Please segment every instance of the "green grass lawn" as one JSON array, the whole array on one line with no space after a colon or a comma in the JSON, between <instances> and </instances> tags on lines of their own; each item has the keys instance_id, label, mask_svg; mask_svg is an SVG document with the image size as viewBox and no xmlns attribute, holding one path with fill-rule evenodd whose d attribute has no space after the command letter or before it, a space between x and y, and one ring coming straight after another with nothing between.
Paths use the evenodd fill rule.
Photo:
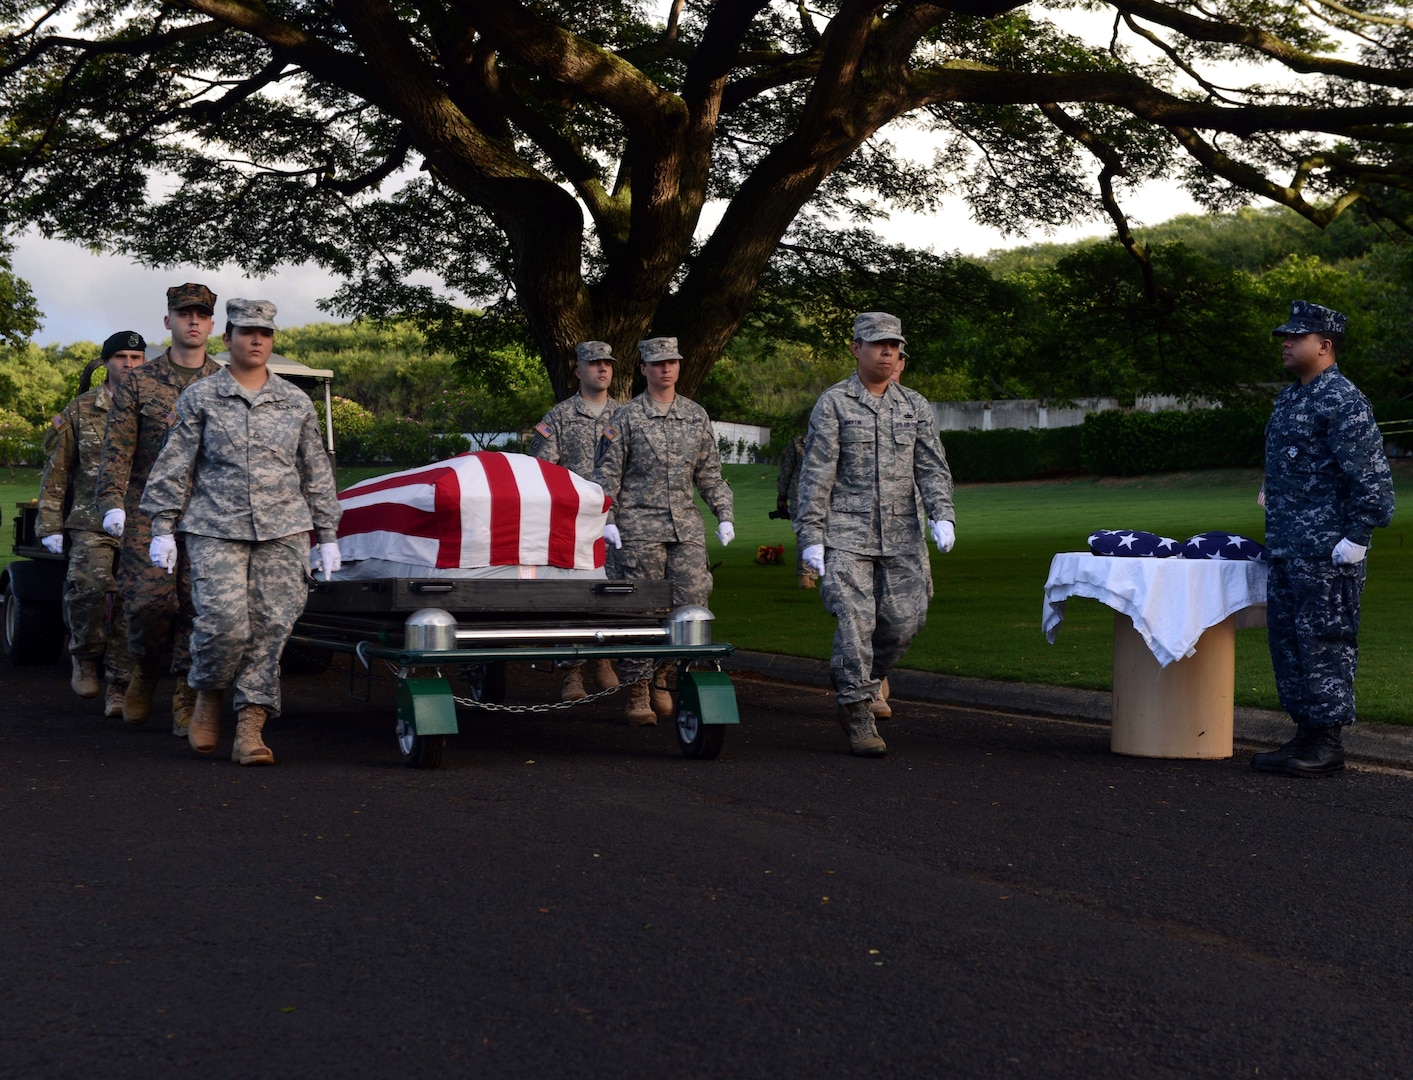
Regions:
<instances>
[{"instance_id":1,"label":"green grass lawn","mask_svg":"<svg viewBox=\"0 0 1413 1080\"><path fill-rule=\"evenodd\" d=\"M1112 611L1096 601L1070 600L1055 645L1046 644L1040 626L1043 585L1054 553L1084 549L1088 534L1096 528L1137 528L1181 538L1219 528L1258 538L1263 535L1262 514L1254 501L1260 480L1256 470L1226 470L1125 479L1078 479L1053 482L964 486L956 492L958 546L946 557L930 549L936 592L927 624L902 662L904 667L967 676L1108 690L1112 671ZM736 542L722 550L709 531L709 555L716 567L712 608L717 617L713 637L741 648L820 658L829 657L834 621L823 611L817 591L799 590L794 570L794 540L788 523L766 517L776 504L774 466L726 466L736 497ZM1363 607L1358 702L1363 719L1400 723L1413 721L1406 703L1413 688L1407 615L1413 604L1413 546L1404 541L1413 510L1402 506L1391 528L1376 533ZM1278 708L1263 630L1237 634L1236 701L1242 705ZM0 483L7 541L15 503L37 493L37 470L16 470L14 483ZM754 562L758 545L785 544L785 562L767 567ZM341 469L343 486L387 469ZM1395 466L1395 487L1407 491L1413 468Z\"/></svg>"}]
</instances>

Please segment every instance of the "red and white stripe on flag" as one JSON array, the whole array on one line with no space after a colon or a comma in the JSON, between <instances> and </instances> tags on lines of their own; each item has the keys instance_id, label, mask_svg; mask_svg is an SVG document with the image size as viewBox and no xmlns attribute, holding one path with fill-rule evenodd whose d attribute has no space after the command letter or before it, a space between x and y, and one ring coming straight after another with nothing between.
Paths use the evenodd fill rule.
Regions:
<instances>
[{"instance_id":1,"label":"red and white stripe on flag","mask_svg":"<svg viewBox=\"0 0 1413 1080\"><path fill-rule=\"evenodd\" d=\"M603 531L610 502L598 485L561 466L524 455L486 451L465 454L430 465L364 481L339 493L343 512L338 531L341 554L345 560L380 559L443 568L470 568L497 565L544 565L583 570L602 568L605 557Z\"/></svg>"}]
</instances>

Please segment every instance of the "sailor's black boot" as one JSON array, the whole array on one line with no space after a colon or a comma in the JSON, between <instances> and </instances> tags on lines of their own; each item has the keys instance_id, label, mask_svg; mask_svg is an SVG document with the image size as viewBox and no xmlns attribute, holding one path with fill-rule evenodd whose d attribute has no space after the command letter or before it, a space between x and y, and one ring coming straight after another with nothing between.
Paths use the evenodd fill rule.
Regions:
<instances>
[{"instance_id":1,"label":"sailor's black boot","mask_svg":"<svg viewBox=\"0 0 1413 1080\"><path fill-rule=\"evenodd\" d=\"M1312 729L1312 735L1306 747L1290 756L1286 761L1283 770L1286 774L1296 776L1325 776L1341 770L1345 767L1345 755L1342 745L1342 727L1337 724Z\"/></svg>"},{"instance_id":2,"label":"sailor's black boot","mask_svg":"<svg viewBox=\"0 0 1413 1080\"><path fill-rule=\"evenodd\" d=\"M1280 747L1271 751L1254 754L1251 759L1251 766L1254 770L1269 772L1284 772L1285 763L1294 755L1305 749L1316 730L1303 723L1297 721L1297 728L1294 737Z\"/></svg>"}]
</instances>

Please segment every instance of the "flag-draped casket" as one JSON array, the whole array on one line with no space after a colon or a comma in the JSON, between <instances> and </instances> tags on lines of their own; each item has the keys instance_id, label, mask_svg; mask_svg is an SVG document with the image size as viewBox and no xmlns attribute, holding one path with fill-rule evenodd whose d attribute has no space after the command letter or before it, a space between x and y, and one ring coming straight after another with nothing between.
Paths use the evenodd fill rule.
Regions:
<instances>
[{"instance_id":1,"label":"flag-draped casket","mask_svg":"<svg viewBox=\"0 0 1413 1080\"><path fill-rule=\"evenodd\" d=\"M605 557L603 531L610 502L599 486L565 468L524 455L488 451L465 454L422 467L366 480L339 493L343 514L339 528L339 547L345 563L364 562L373 566L420 567L449 573L478 568L551 568L602 573Z\"/></svg>"}]
</instances>

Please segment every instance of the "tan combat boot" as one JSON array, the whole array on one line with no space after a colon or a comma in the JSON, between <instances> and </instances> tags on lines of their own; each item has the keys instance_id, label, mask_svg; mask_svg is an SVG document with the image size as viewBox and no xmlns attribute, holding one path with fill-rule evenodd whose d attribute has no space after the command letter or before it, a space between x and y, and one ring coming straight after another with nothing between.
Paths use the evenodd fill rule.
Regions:
<instances>
[{"instance_id":1,"label":"tan combat boot","mask_svg":"<svg viewBox=\"0 0 1413 1080\"><path fill-rule=\"evenodd\" d=\"M107 685L105 699L104 714L105 718L116 718L122 716L126 688L125 684L110 681Z\"/></svg>"},{"instance_id":2,"label":"tan combat boot","mask_svg":"<svg viewBox=\"0 0 1413 1080\"><path fill-rule=\"evenodd\" d=\"M195 708L197 691L188 685L184 675L178 674L178 683L172 698L172 735L187 738L190 722Z\"/></svg>"},{"instance_id":3,"label":"tan combat boot","mask_svg":"<svg viewBox=\"0 0 1413 1080\"><path fill-rule=\"evenodd\" d=\"M630 724L642 726L651 726L657 724L657 718L650 705L649 696L649 679L641 679L629 685L629 696L624 715Z\"/></svg>"},{"instance_id":4,"label":"tan combat boot","mask_svg":"<svg viewBox=\"0 0 1413 1080\"><path fill-rule=\"evenodd\" d=\"M71 656L72 669L71 682L71 688L77 696L87 699L97 697L101 689L99 681L97 663L94 659Z\"/></svg>"},{"instance_id":5,"label":"tan combat boot","mask_svg":"<svg viewBox=\"0 0 1413 1080\"><path fill-rule=\"evenodd\" d=\"M671 665L662 665L657 668L651 681L650 694L650 702L652 710L659 719L671 719L675 714L675 707L672 695L666 684L667 673Z\"/></svg>"},{"instance_id":6,"label":"tan combat boot","mask_svg":"<svg viewBox=\"0 0 1413 1080\"><path fill-rule=\"evenodd\" d=\"M886 751L886 744L878 734L867 700L838 706L838 720L848 736L852 753L861 756L882 756Z\"/></svg>"},{"instance_id":7,"label":"tan combat boot","mask_svg":"<svg viewBox=\"0 0 1413 1080\"><path fill-rule=\"evenodd\" d=\"M218 745L220 731L220 721L224 698L224 691L198 690L187 733L188 741L192 749L203 754L212 754Z\"/></svg>"},{"instance_id":8,"label":"tan combat boot","mask_svg":"<svg viewBox=\"0 0 1413 1080\"><path fill-rule=\"evenodd\" d=\"M600 690L607 690L616 688L620 686L620 681L609 659L601 659L588 662L592 667L593 679Z\"/></svg>"},{"instance_id":9,"label":"tan combat boot","mask_svg":"<svg viewBox=\"0 0 1413 1080\"><path fill-rule=\"evenodd\" d=\"M272 752L262 741L262 730L267 718L267 712L264 707L257 705L247 705L240 709L238 716L236 734L233 746L232 761L242 765L267 765L275 763Z\"/></svg>"},{"instance_id":10,"label":"tan combat boot","mask_svg":"<svg viewBox=\"0 0 1413 1080\"><path fill-rule=\"evenodd\" d=\"M143 659L137 662L131 674L129 683L124 697L123 716L126 722L133 725L140 725L145 722L151 711L152 699L159 676L159 661Z\"/></svg>"},{"instance_id":11,"label":"tan combat boot","mask_svg":"<svg viewBox=\"0 0 1413 1080\"><path fill-rule=\"evenodd\" d=\"M886 719L891 718L892 714L891 706L888 701L889 693L889 685L886 677L881 681L879 697L870 703L870 711L875 719Z\"/></svg>"},{"instance_id":12,"label":"tan combat boot","mask_svg":"<svg viewBox=\"0 0 1413 1080\"><path fill-rule=\"evenodd\" d=\"M577 701L582 700L588 696L584 686L582 671L582 665L576 665L566 669L561 689L561 701Z\"/></svg>"}]
</instances>

